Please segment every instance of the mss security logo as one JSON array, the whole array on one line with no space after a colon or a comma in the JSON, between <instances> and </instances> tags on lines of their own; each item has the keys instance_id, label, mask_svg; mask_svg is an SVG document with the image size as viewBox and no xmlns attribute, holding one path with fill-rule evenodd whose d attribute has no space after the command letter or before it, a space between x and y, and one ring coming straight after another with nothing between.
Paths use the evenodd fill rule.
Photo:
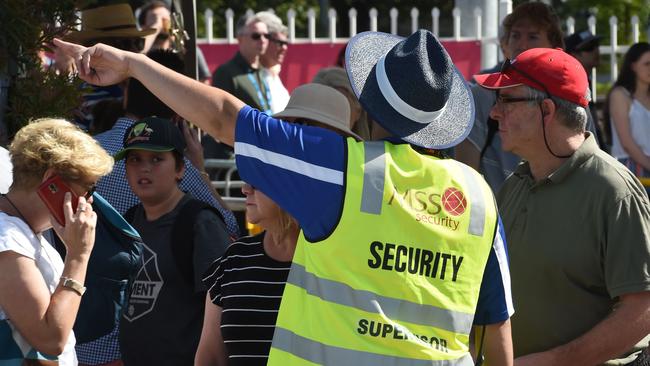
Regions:
<instances>
[{"instance_id":1,"label":"mss security logo","mask_svg":"<svg viewBox=\"0 0 650 366\"><path fill-rule=\"evenodd\" d=\"M394 186L392 194L386 205L399 205L406 208L415 214L415 221L445 227L455 231L459 228L460 220L453 219L460 216L467 210L467 200L462 191L454 187L449 187L443 190L442 193L436 192L410 189L400 192Z\"/></svg>"}]
</instances>

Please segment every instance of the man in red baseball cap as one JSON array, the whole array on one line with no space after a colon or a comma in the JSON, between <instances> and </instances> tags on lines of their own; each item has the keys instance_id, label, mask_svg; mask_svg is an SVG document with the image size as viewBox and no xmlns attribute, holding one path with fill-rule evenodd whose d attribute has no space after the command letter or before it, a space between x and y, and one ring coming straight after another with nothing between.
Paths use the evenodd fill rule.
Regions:
<instances>
[{"instance_id":1,"label":"man in red baseball cap","mask_svg":"<svg viewBox=\"0 0 650 366\"><path fill-rule=\"evenodd\" d=\"M642 185L625 167L599 149L593 134L585 131L589 98L587 78L578 60L558 49L534 48L523 52L503 65L502 72L475 76L477 83L485 88L496 90L498 98L489 115L497 121L503 149L521 156L525 160L505 182L497 197L506 235L511 264L513 299L518 309L511 321L516 365L595 365L610 361L614 364L645 364L647 355L639 351L648 345L642 341L650 332L650 277L646 274L650 263L650 206Z\"/></svg>"}]
</instances>

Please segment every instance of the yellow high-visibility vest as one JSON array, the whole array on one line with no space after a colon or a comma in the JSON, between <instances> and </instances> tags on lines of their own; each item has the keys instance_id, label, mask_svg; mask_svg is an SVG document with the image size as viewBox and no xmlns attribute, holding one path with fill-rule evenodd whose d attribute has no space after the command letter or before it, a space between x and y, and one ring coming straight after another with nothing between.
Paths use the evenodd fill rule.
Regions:
<instances>
[{"instance_id":1,"label":"yellow high-visibility vest","mask_svg":"<svg viewBox=\"0 0 650 366\"><path fill-rule=\"evenodd\" d=\"M338 224L330 235L317 242L308 242L301 234L294 256L291 270L282 299L268 364L273 366L298 365L473 365L468 344L481 283L497 226L497 212L490 188L476 171L454 160L437 158L421 154L407 144L397 145L385 142L358 143L349 138L344 205Z\"/></svg>"}]
</instances>

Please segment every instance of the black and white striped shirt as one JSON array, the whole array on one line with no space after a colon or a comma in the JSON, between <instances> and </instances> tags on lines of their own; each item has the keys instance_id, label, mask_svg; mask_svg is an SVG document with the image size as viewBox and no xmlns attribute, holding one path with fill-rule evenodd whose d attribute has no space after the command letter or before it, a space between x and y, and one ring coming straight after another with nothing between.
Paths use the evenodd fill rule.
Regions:
<instances>
[{"instance_id":1,"label":"black and white striped shirt","mask_svg":"<svg viewBox=\"0 0 650 366\"><path fill-rule=\"evenodd\" d=\"M203 281L208 288L212 302L222 308L221 331L229 358L229 365L266 365L271 345L281 299L289 271L291 262L279 262L269 257L265 252L263 246L263 233L255 236L242 238L231 244L224 255L209 268Z\"/></svg>"}]
</instances>

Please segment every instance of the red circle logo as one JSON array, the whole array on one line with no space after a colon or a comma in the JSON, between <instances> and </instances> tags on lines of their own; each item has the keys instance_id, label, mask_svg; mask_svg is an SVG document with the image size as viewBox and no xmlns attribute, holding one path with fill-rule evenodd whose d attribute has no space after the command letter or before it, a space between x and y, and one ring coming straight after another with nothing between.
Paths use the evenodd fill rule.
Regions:
<instances>
[{"instance_id":1,"label":"red circle logo","mask_svg":"<svg viewBox=\"0 0 650 366\"><path fill-rule=\"evenodd\" d=\"M455 188L450 187L445 190L441 198L441 201L446 211L450 214L454 216L458 216L464 213L467 205L467 201L462 192Z\"/></svg>"}]
</instances>

